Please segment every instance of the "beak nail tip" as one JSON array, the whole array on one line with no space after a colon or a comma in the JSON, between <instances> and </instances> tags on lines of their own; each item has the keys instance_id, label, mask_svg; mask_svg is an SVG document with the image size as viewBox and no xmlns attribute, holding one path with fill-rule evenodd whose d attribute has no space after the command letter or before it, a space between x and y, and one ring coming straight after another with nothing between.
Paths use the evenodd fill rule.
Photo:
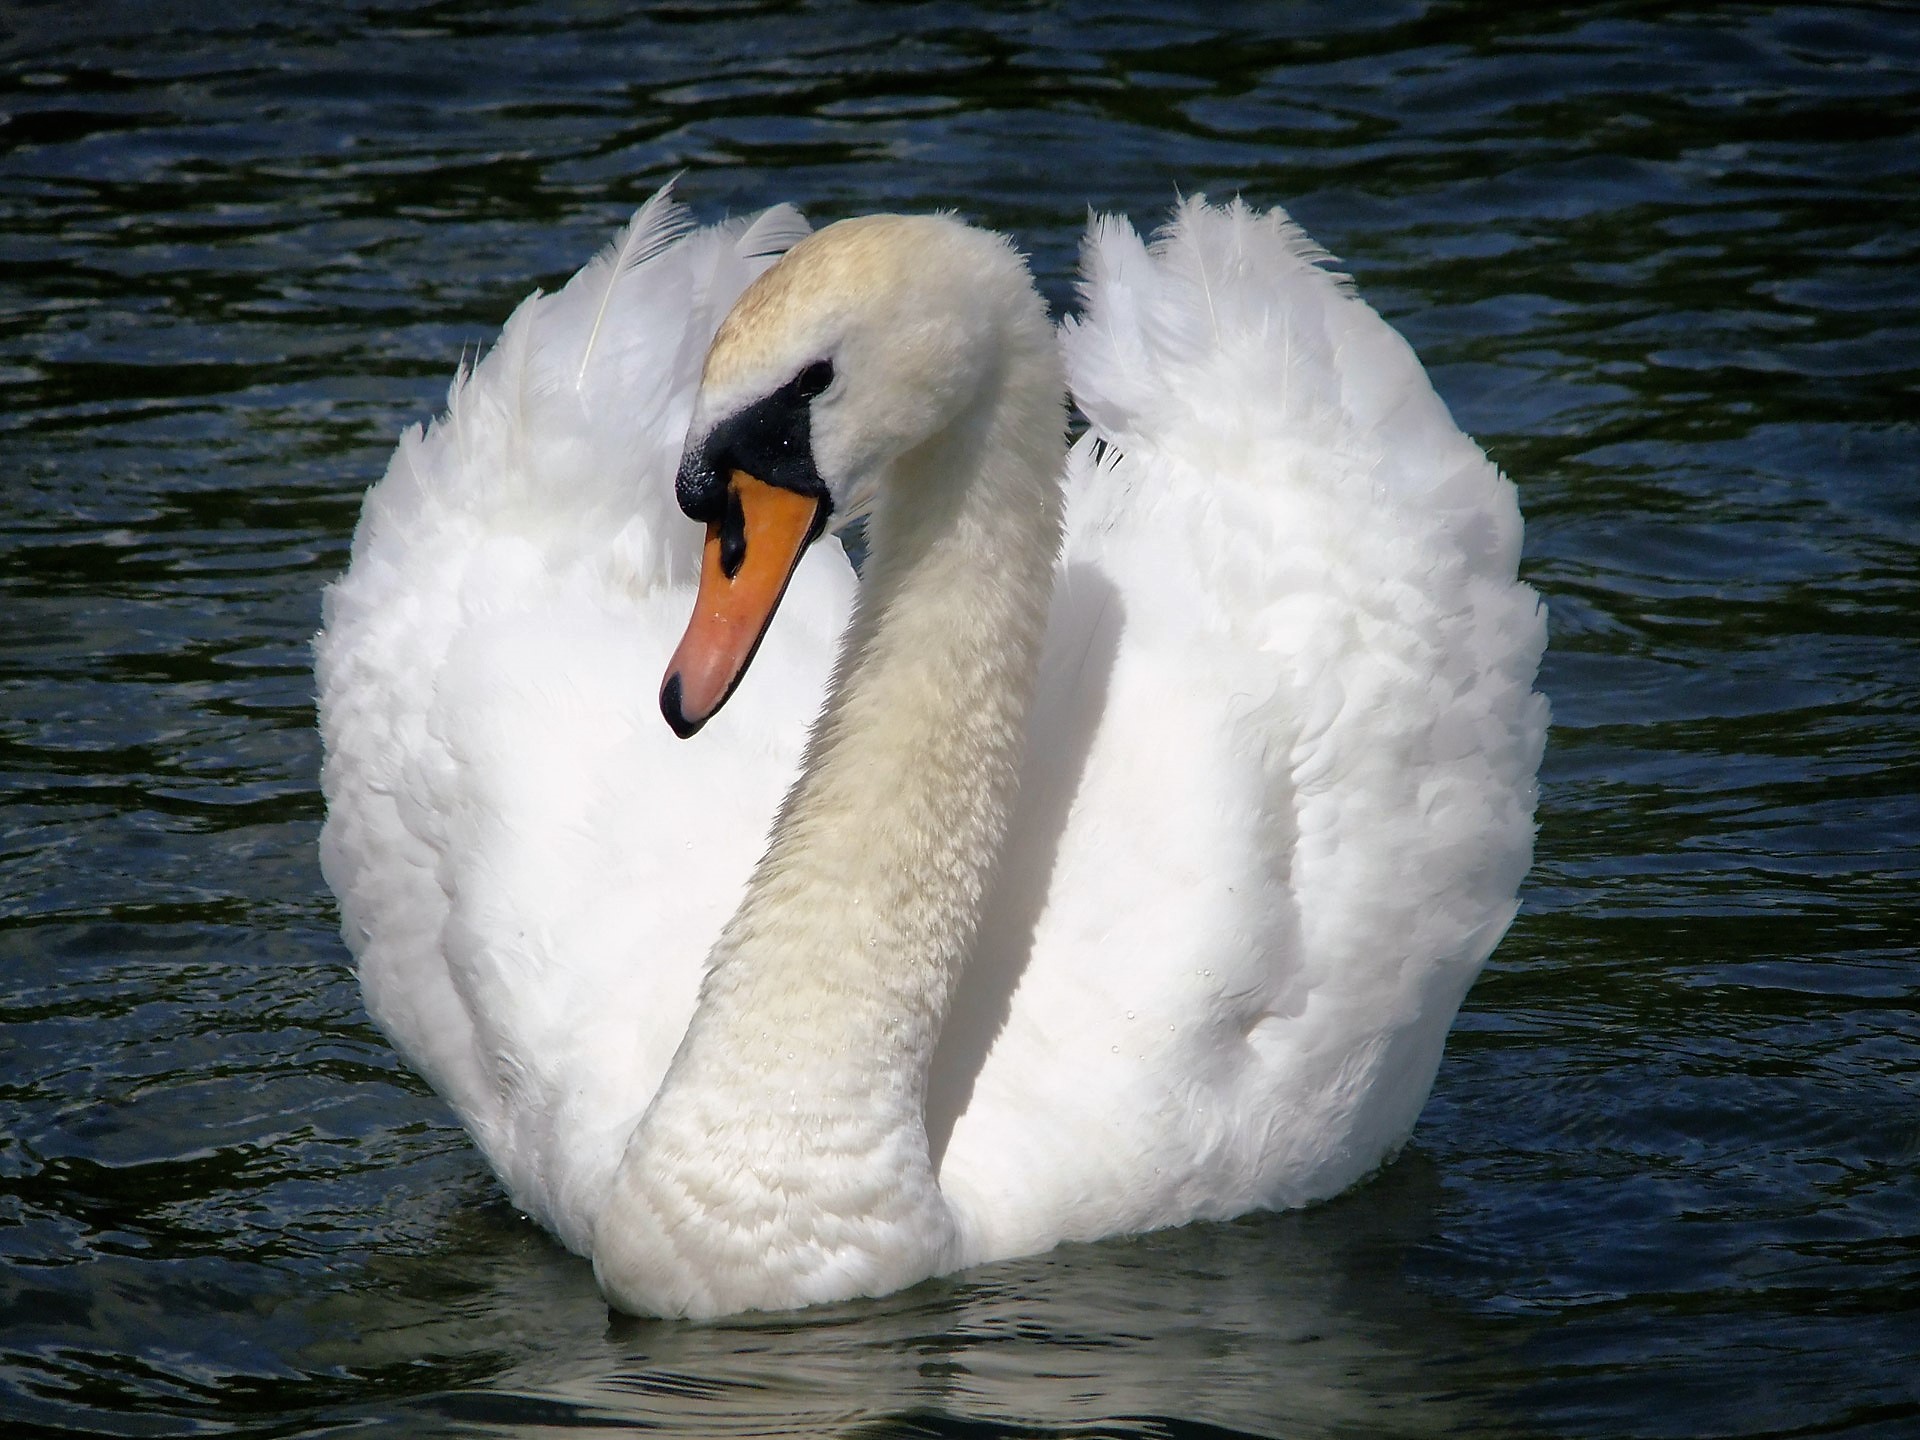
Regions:
<instances>
[{"instance_id":1,"label":"beak nail tip","mask_svg":"<svg viewBox=\"0 0 1920 1440\"><path fill-rule=\"evenodd\" d=\"M661 711L667 723L680 739L688 739L700 729L701 721L689 721L683 712L681 676L676 672L668 676L662 687L660 698Z\"/></svg>"}]
</instances>

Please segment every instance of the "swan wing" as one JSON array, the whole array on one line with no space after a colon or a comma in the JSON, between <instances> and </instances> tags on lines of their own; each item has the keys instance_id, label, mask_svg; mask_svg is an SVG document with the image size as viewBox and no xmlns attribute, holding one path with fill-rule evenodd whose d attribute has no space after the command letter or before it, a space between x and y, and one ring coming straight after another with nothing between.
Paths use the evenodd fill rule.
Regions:
<instances>
[{"instance_id":1,"label":"swan wing","mask_svg":"<svg viewBox=\"0 0 1920 1440\"><path fill-rule=\"evenodd\" d=\"M674 509L671 486L705 351L719 322L746 284L808 228L792 208L694 232L663 189L606 249L556 293L528 297L485 357L455 378L444 416L403 436L384 477L365 498L348 573L328 591L316 656L328 812L321 852L371 1016L462 1118L517 1204L582 1251L607 1177L687 1025L706 949L738 899L819 705L854 580L839 546L814 547L761 654L750 686L693 747L674 740L657 711L658 677L690 610L701 532Z\"/></svg>"},{"instance_id":2,"label":"swan wing","mask_svg":"<svg viewBox=\"0 0 1920 1440\"><path fill-rule=\"evenodd\" d=\"M933 1073L928 1124L976 1258L1328 1196L1358 1180L1404 1142L1424 1102L1459 1000L1511 919L1531 853L1535 784L1548 708L1531 687L1546 635L1543 607L1515 576L1522 528L1513 487L1453 422L1411 350L1285 215L1190 200L1149 246L1122 219L1098 218L1083 250L1083 315L1062 332L1071 385L1090 427L1069 458L1067 536L1036 699L1022 796L997 897Z\"/></svg>"}]
</instances>

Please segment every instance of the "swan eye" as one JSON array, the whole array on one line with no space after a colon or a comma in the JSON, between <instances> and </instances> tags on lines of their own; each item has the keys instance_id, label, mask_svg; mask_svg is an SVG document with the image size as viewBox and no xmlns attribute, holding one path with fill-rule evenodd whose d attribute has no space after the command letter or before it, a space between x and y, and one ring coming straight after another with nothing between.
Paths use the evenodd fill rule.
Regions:
<instances>
[{"instance_id":1,"label":"swan eye","mask_svg":"<svg viewBox=\"0 0 1920 1440\"><path fill-rule=\"evenodd\" d=\"M831 361L821 360L812 363L800 372L794 383L798 399L810 400L826 390L833 383L834 371Z\"/></svg>"}]
</instances>

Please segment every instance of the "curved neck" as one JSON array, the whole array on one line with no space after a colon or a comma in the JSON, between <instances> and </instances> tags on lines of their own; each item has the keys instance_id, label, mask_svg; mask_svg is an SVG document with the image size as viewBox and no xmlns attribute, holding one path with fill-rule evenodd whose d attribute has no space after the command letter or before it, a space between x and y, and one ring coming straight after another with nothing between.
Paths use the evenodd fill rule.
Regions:
<instances>
[{"instance_id":1,"label":"curved neck","mask_svg":"<svg viewBox=\"0 0 1920 1440\"><path fill-rule=\"evenodd\" d=\"M1017 775L1059 536L1058 404L1041 464L986 426L984 436L967 427L904 458L885 490L887 501L870 525L871 556L832 692L746 900L715 953L714 971L740 964L773 907L781 932L753 970L785 965L798 947L811 952L812 991L845 984L847 996L884 997L892 1045L919 1087L1004 833ZM845 1005L820 1021L843 1030L855 1017Z\"/></svg>"},{"instance_id":2,"label":"curved neck","mask_svg":"<svg viewBox=\"0 0 1920 1440\"><path fill-rule=\"evenodd\" d=\"M1049 348L1033 366L1007 365L1002 384L959 423L895 463L870 526L870 557L831 696L744 900L717 943L689 1031L631 1145L595 1242L603 1284L615 1277L601 1250L635 1248L616 1228L660 1223L652 1242L691 1260L670 1299L642 1295L636 1308L692 1314L790 1306L892 1288L935 1272L953 1258L956 1237L929 1160L924 1124L926 1074L1008 821L1059 539L1063 408ZM740 1247L740 1274L716 1281L713 1246ZM743 1209L766 1222L742 1233L736 1214Z\"/></svg>"}]
</instances>

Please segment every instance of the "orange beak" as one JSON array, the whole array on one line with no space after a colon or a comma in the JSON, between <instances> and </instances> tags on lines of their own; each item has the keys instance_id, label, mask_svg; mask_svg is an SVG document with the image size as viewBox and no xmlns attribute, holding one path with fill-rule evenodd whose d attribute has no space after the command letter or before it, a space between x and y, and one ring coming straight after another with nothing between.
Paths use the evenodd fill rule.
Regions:
<instances>
[{"instance_id":1,"label":"orange beak","mask_svg":"<svg viewBox=\"0 0 1920 1440\"><path fill-rule=\"evenodd\" d=\"M725 519L707 527L697 599L689 625L668 666L661 692L662 714L678 736L689 738L724 705L748 668L806 547L823 529L828 501L768 484L742 470L734 470L728 480Z\"/></svg>"}]
</instances>

